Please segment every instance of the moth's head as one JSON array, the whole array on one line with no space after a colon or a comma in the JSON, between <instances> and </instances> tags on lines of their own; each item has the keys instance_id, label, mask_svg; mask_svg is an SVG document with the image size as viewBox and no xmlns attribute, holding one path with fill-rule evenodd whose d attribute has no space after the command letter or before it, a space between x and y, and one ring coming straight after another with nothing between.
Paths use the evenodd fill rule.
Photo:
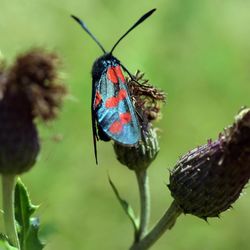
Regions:
<instances>
[{"instance_id":1,"label":"moth's head","mask_svg":"<svg viewBox=\"0 0 250 250\"><path fill-rule=\"evenodd\" d=\"M114 66L121 63L120 62L120 61L111 54L109 53L105 53L105 54L96 59L92 67L92 75L93 81L95 81L99 80L103 72L110 66Z\"/></svg>"},{"instance_id":2,"label":"moth's head","mask_svg":"<svg viewBox=\"0 0 250 250\"><path fill-rule=\"evenodd\" d=\"M85 23L79 18L73 15L70 16L90 35L90 36L96 43L104 53L104 55L98 58L94 63L92 69L92 77L94 82L99 80L103 72L107 69L109 65L113 65L115 66L120 63L118 59L112 56L112 54L117 46L123 39L125 37L135 28L140 24L146 20L156 9L152 9L146 13L128 29L117 41L113 46L108 54L102 45L97 39L90 31L87 27Z\"/></svg>"}]
</instances>

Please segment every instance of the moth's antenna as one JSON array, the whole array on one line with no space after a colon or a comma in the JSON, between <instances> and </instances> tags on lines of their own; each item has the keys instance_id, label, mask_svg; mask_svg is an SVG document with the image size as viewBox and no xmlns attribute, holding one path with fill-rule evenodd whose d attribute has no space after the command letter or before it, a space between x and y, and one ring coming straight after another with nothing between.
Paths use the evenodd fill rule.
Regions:
<instances>
[{"instance_id":1,"label":"moth's antenna","mask_svg":"<svg viewBox=\"0 0 250 250\"><path fill-rule=\"evenodd\" d=\"M101 49L105 54L106 52L104 48L94 35L92 34L83 21L77 17L73 15L70 16L76 21L76 22L80 24L80 25L91 37L97 44Z\"/></svg>"},{"instance_id":2,"label":"moth's antenna","mask_svg":"<svg viewBox=\"0 0 250 250\"><path fill-rule=\"evenodd\" d=\"M151 10L145 14L130 28L125 34L121 36L119 40L117 41L113 47L110 52L111 55L112 53L116 47L125 36L129 33L136 27L140 24L150 16L151 16L156 9L153 9Z\"/></svg>"}]
</instances>

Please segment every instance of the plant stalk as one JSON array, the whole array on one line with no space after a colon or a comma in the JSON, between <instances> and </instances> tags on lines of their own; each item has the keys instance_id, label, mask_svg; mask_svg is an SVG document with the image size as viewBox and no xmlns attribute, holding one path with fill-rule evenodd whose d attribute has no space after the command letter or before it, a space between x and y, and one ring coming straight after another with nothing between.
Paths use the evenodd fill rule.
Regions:
<instances>
[{"instance_id":1,"label":"plant stalk","mask_svg":"<svg viewBox=\"0 0 250 250\"><path fill-rule=\"evenodd\" d=\"M14 196L16 180L16 175L9 175L5 174L7 175L2 175L2 194L3 200L4 220L5 232L8 237L10 244L19 249L20 249L20 246L17 233L15 220L14 201Z\"/></svg>"},{"instance_id":2,"label":"plant stalk","mask_svg":"<svg viewBox=\"0 0 250 250\"><path fill-rule=\"evenodd\" d=\"M173 201L169 208L163 216L151 231L142 239L138 242L136 242L131 246L130 250L145 250L150 248L162 235L165 231L169 229L169 230L173 227L175 223L177 218L183 213L182 209Z\"/></svg>"},{"instance_id":3,"label":"plant stalk","mask_svg":"<svg viewBox=\"0 0 250 250\"><path fill-rule=\"evenodd\" d=\"M135 242L137 242L146 235L148 228L149 221L150 217L150 201L149 182L147 172L147 170L143 170L139 171L136 171L136 174L138 185L140 196L140 218L139 227L135 240Z\"/></svg>"}]
</instances>

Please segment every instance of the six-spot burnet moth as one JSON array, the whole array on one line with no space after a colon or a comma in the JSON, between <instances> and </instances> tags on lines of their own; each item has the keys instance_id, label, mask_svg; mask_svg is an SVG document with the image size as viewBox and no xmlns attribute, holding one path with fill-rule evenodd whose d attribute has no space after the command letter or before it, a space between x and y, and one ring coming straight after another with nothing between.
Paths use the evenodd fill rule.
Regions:
<instances>
[{"instance_id":1,"label":"six-spot burnet moth","mask_svg":"<svg viewBox=\"0 0 250 250\"><path fill-rule=\"evenodd\" d=\"M116 47L125 36L137 26L150 16L156 9L152 9L141 17L124 35L123 34L114 45L110 52L107 52L101 44L89 30L83 21L72 14L72 18L79 23L84 30L88 33L101 49L105 53L95 61L92 68L92 100L91 104L92 116L92 122L93 138L95 158L98 164L97 157L96 140L108 141L111 139L118 143L128 146L136 145L141 140L141 129L137 117L136 111L130 97L125 78L122 72L122 69L131 75L118 59L112 55L113 52Z\"/></svg>"}]
</instances>

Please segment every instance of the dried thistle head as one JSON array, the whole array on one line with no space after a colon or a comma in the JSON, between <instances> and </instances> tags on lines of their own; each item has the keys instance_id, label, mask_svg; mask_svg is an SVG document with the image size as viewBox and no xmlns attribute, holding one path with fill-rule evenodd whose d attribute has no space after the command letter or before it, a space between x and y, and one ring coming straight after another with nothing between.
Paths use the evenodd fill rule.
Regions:
<instances>
[{"instance_id":1,"label":"dried thistle head","mask_svg":"<svg viewBox=\"0 0 250 250\"><path fill-rule=\"evenodd\" d=\"M20 174L30 169L34 164L40 149L37 129L33 118L40 117L45 121L54 119L62 103L62 99L66 92L65 87L58 80L57 66L58 60L55 54L46 52L41 49L34 49L18 57L11 68L6 67L0 74L0 86L3 86L2 97L0 101L0 174Z\"/></svg>"},{"instance_id":2,"label":"dried thistle head","mask_svg":"<svg viewBox=\"0 0 250 250\"><path fill-rule=\"evenodd\" d=\"M17 57L16 61L13 66L9 69L7 79L7 87L9 95L21 95L19 94L25 95L31 106L33 118L38 117L45 121L52 120L56 117L62 103L63 98L67 92L65 86L61 82L58 76L59 58L55 53L48 53L41 49L34 49L24 54Z\"/></svg>"},{"instance_id":3,"label":"dried thistle head","mask_svg":"<svg viewBox=\"0 0 250 250\"><path fill-rule=\"evenodd\" d=\"M145 79L144 78L144 73L143 73L138 70L132 77L133 78L127 78L127 82L130 93L132 99L136 109L139 113L144 121L144 122L148 123L153 121L156 120L161 117L161 112L160 114L162 103L165 103L166 99L166 95L165 92L158 89L149 83L149 80Z\"/></svg>"},{"instance_id":4,"label":"dried thistle head","mask_svg":"<svg viewBox=\"0 0 250 250\"><path fill-rule=\"evenodd\" d=\"M173 197L185 213L189 213L204 219L208 217L217 217L222 212L228 209L237 200L250 177L250 109L243 109L235 119L235 123L220 134L218 139L214 141L209 140L208 143L189 152L180 159L173 170L171 171L169 188Z\"/></svg>"}]
</instances>

